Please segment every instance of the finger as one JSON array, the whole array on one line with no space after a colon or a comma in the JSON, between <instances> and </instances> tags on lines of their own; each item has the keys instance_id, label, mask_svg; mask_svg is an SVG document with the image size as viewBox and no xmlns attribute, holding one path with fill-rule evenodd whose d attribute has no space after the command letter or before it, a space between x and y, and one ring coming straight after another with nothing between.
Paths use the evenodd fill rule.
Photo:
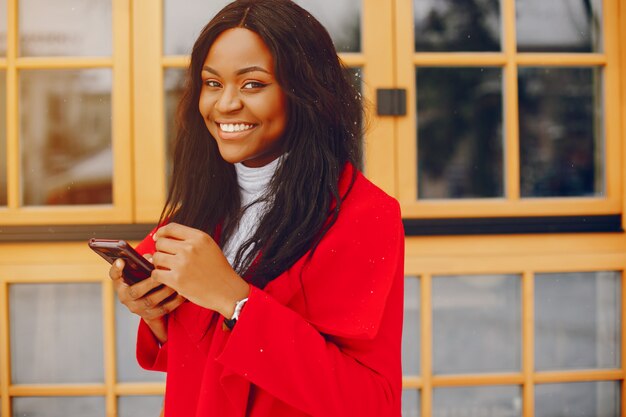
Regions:
<instances>
[{"instance_id":1,"label":"finger","mask_svg":"<svg viewBox=\"0 0 626 417\"><path fill-rule=\"evenodd\" d=\"M178 240L184 240L189 238L195 235L198 231L198 230L187 226L176 223L168 223L168 224L158 229L154 235L153 234L153 239L156 241L163 237L167 237Z\"/></svg>"},{"instance_id":2,"label":"finger","mask_svg":"<svg viewBox=\"0 0 626 417\"><path fill-rule=\"evenodd\" d=\"M170 313L187 300L183 297L177 294L177 296L166 302L160 305L154 307L150 309L146 310L146 314L152 319L154 318L158 318Z\"/></svg>"},{"instance_id":3,"label":"finger","mask_svg":"<svg viewBox=\"0 0 626 417\"><path fill-rule=\"evenodd\" d=\"M153 263L156 269L166 269L170 270L176 263L177 259L175 255L158 251L153 256Z\"/></svg>"},{"instance_id":4,"label":"finger","mask_svg":"<svg viewBox=\"0 0 626 417\"><path fill-rule=\"evenodd\" d=\"M179 292L178 284L172 271L165 269L160 269L160 268L152 271L151 279L157 283L163 284L169 287L178 292Z\"/></svg>"},{"instance_id":5,"label":"finger","mask_svg":"<svg viewBox=\"0 0 626 417\"><path fill-rule=\"evenodd\" d=\"M118 280L122 278L123 274L122 272L124 267L124 261L121 259L116 259L112 264L110 269L109 270L109 274L110 278L114 280Z\"/></svg>"},{"instance_id":6,"label":"finger","mask_svg":"<svg viewBox=\"0 0 626 417\"><path fill-rule=\"evenodd\" d=\"M148 261L152 263L152 254L147 253L143 255L144 258L148 260Z\"/></svg>"},{"instance_id":7,"label":"finger","mask_svg":"<svg viewBox=\"0 0 626 417\"><path fill-rule=\"evenodd\" d=\"M160 284L160 288L158 287L154 291L150 292L143 297L141 299L146 307L153 307L161 304L174 294L176 294L174 290L164 285Z\"/></svg>"},{"instance_id":8,"label":"finger","mask_svg":"<svg viewBox=\"0 0 626 417\"><path fill-rule=\"evenodd\" d=\"M169 313L176 309L179 306L185 302L187 300L182 296L180 295L176 295L176 296L169 300L168 300L161 305L167 313Z\"/></svg>"},{"instance_id":9,"label":"finger","mask_svg":"<svg viewBox=\"0 0 626 417\"><path fill-rule=\"evenodd\" d=\"M169 237L160 237L155 243L155 247L158 252L162 252L171 254L175 254L180 253L184 246L184 241L176 239ZM153 256L154 259L154 253Z\"/></svg>"}]
</instances>

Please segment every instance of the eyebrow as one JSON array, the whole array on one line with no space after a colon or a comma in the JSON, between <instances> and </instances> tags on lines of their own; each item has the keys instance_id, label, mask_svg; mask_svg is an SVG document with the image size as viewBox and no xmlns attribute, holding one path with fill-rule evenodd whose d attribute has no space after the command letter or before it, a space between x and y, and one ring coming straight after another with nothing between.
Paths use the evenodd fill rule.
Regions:
<instances>
[{"instance_id":1,"label":"eyebrow","mask_svg":"<svg viewBox=\"0 0 626 417\"><path fill-rule=\"evenodd\" d=\"M247 67L237 70L235 74L238 75L242 75L251 72L260 71L269 74L271 73L267 70L259 66L249 66L251 67ZM218 76L220 76L219 72L216 70L208 66L203 66L203 70L209 72Z\"/></svg>"}]
</instances>

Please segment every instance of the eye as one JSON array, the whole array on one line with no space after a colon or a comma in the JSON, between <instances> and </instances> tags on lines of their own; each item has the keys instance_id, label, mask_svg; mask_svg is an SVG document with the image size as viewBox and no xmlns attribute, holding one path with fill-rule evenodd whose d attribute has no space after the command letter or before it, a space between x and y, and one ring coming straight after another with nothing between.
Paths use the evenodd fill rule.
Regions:
<instances>
[{"instance_id":1,"label":"eye","mask_svg":"<svg viewBox=\"0 0 626 417\"><path fill-rule=\"evenodd\" d=\"M208 80L204 80L203 83L204 85L213 88L217 88L221 87L221 84L218 82L212 79L206 79Z\"/></svg>"},{"instance_id":2,"label":"eye","mask_svg":"<svg viewBox=\"0 0 626 417\"><path fill-rule=\"evenodd\" d=\"M243 85L242 89L246 90L255 89L259 89L264 87L267 85L260 82L254 81L250 81L248 82L247 82Z\"/></svg>"}]
</instances>

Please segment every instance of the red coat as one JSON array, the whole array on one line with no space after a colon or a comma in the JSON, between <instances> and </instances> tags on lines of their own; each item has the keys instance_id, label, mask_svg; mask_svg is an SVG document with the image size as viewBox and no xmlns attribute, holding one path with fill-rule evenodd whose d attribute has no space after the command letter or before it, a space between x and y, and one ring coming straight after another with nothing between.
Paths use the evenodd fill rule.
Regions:
<instances>
[{"instance_id":1,"label":"red coat","mask_svg":"<svg viewBox=\"0 0 626 417\"><path fill-rule=\"evenodd\" d=\"M168 322L168 342L161 347L143 321L139 327L137 353L139 364L146 369L167 371L165 417L290 417L305 416L328 417L399 417L401 413L401 343L403 304L404 235L398 203L375 186L359 173L351 192L342 204L338 219L320 243L313 257L307 261L306 255L262 290L254 287L235 327L232 332L222 330L222 315L187 302L171 313ZM137 247L141 253L153 253L155 243L149 236ZM348 165L340 183L340 191L345 191L353 169Z\"/></svg>"}]
</instances>

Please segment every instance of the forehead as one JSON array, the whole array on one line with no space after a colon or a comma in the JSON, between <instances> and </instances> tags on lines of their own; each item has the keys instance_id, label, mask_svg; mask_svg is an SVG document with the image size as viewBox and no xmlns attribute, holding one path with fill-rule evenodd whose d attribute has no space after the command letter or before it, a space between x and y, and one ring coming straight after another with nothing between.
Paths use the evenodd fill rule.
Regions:
<instances>
[{"instance_id":1,"label":"forehead","mask_svg":"<svg viewBox=\"0 0 626 417\"><path fill-rule=\"evenodd\" d=\"M235 71L244 67L253 66L260 66L269 71L273 72L273 58L269 49L260 36L254 32L244 28L233 28L222 32L216 39L212 45L205 59L205 65L218 69Z\"/></svg>"}]
</instances>

